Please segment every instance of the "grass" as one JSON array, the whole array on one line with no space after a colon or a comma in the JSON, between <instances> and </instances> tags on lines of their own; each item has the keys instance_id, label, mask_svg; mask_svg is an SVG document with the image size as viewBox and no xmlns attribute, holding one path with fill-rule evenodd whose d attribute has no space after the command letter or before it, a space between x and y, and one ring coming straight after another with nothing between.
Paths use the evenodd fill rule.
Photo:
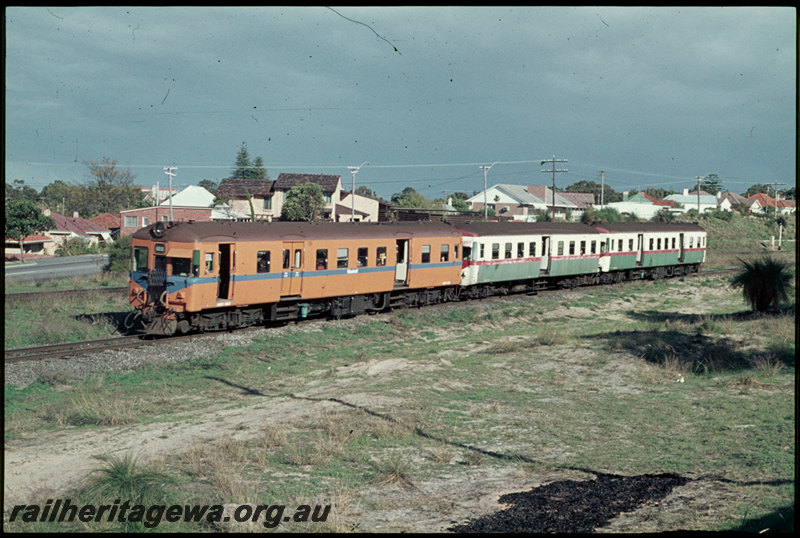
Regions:
<instances>
[{"instance_id":1,"label":"grass","mask_svg":"<svg viewBox=\"0 0 800 538\"><path fill-rule=\"evenodd\" d=\"M57 291L87 289L125 287L128 285L128 281L127 274L103 273L86 277L44 281L35 283L19 282L14 282L6 284L5 289L5 294L31 292Z\"/></svg>"}]
</instances>

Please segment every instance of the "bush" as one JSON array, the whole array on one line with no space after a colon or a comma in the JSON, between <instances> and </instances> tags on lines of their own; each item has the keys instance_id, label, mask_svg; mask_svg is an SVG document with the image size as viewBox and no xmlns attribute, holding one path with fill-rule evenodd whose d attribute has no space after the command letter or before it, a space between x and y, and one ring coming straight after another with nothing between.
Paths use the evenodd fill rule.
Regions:
<instances>
[{"instance_id":1,"label":"bush","mask_svg":"<svg viewBox=\"0 0 800 538\"><path fill-rule=\"evenodd\" d=\"M106 272L126 274L130 269L131 251L131 236L120 237L110 248L109 253L108 264L105 269Z\"/></svg>"}]
</instances>

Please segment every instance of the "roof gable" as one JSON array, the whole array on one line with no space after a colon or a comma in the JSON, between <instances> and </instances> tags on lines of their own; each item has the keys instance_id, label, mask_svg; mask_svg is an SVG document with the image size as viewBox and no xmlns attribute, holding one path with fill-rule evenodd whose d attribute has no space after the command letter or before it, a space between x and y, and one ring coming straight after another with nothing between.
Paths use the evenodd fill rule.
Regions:
<instances>
[{"instance_id":1,"label":"roof gable","mask_svg":"<svg viewBox=\"0 0 800 538\"><path fill-rule=\"evenodd\" d=\"M109 232L109 229L88 220L78 217L69 217L50 211L49 215L54 221L56 225L51 231L56 232L70 232L80 236L87 236L91 233L98 233Z\"/></svg>"},{"instance_id":2,"label":"roof gable","mask_svg":"<svg viewBox=\"0 0 800 538\"><path fill-rule=\"evenodd\" d=\"M280 173L275 183L274 190L288 190L295 186L310 183L315 183L319 185L324 193L334 193L340 186L341 177L338 175L312 174L292 174Z\"/></svg>"},{"instance_id":3,"label":"roof gable","mask_svg":"<svg viewBox=\"0 0 800 538\"><path fill-rule=\"evenodd\" d=\"M203 187L190 185L182 191L161 203L160 206L170 206L168 205L187 207L212 207L215 196Z\"/></svg>"},{"instance_id":4,"label":"roof gable","mask_svg":"<svg viewBox=\"0 0 800 538\"><path fill-rule=\"evenodd\" d=\"M252 196L265 197L273 195L275 181L268 180L237 178L227 178L222 180L216 191L217 195L226 195L230 197L246 197L248 193Z\"/></svg>"}]
</instances>

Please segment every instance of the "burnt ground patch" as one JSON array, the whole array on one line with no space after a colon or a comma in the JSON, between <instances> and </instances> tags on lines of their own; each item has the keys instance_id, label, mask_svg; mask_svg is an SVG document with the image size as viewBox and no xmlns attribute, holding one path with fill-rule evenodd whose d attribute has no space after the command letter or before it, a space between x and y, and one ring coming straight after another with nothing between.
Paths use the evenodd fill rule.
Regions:
<instances>
[{"instance_id":1,"label":"burnt ground patch","mask_svg":"<svg viewBox=\"0 0 800 538\"><path fill-rule=\"evenodd\" d=\"M499 502L512 505L509 508L467 523L450 527L448 531L466 533L488 532L575 533L586 533L602 526L621 513L633 511L647 503L656 503L665 497L676 487L686 484L690 479L673 474L622 476L598 473L597 479L585 481L570 480L555 482L523 492L507 494L500 497Z\"/></svg>"}]
</instances>

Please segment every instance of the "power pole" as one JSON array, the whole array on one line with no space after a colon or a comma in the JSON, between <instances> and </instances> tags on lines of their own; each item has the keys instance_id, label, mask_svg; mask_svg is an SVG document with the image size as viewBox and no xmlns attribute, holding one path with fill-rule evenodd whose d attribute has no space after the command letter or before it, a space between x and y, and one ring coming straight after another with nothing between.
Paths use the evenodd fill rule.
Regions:
<instances>
[{"instance_id":1,"label":"power pole","mask_svg":"<svg viewBox=\"0 0 800 538\"><path fill-rule=\"evenodd\" d=\"M173 166L167 166L169 167L164 167L164 171L169 178L169 188L170 202L169 206L170 210L170 222L173 222L173 216L172 193L172 180L175 175L174 170L177 170L177 167Z\"/></svg>"},{"instance_id":2,"label":"power pole","mask_svg":"<svg viewBox=\"0 0 800 538\"><path fill-rule=\"evenodd\" d=\"M352 174L352 181L351 204L351 223L355 223L354 216L355 192L355 177L358 172L362 166L370 164L369 162L365 162L358 166L348 166L348 167Z\"/></svg>"},{"instance_id":3,"label":"power pole","mask_svg":"<svg viewBox=\"0 0 800 538\"><path fill-rule=\"evenodd\" d=\"M703 176L696 176L697 181L698 179L697 194L697 204L698 218L700 214L700 193L701 181L703 178Z\"/></svg>"},{"instance_id":4,"label":"power pole","mask_svg":"<svg viewBox=\"0 0 800 538\"><path fill-rule=\"evenodd\" d=\"M548 172L552 171L552 217L555 221L555 176L556 172L565 172L569 171L566 168L562 169L556 169L556 163L567 162L567 159L556 159L554 155L553 158L549 160L541 160L540 166L546 163L552 163L552 170L543 169L539 171L544 172Z\"/></svg>"},{"instance_id":5,"label":"power pole","mask_svg":"<svg viewBox=\"0 0 800 538\"><path fill-rule=\"evenodd\" d=\"M490 165L479 165L479 167L483 171L484 179L484 221L488 220L488 212L487 189L487 173L494 165L500 162L495 162Z\"/></svg>"},{"instance_id":6,"label":"power pole","mask_svg":"<svg viewBox=\"0 0 800 538\"><path fill-rule=\"evenodd\" d=\"M604 205L604 170L600 170L601 180L601 209Z\"/></svg>"},{"instance_id":7,"label":"power pole","mask_svg":"<svg viewBox=\"0 0 800 538\"><path fill-rule=\"evenodd\" d=\"M773 216L775 217L777 214L777 203L778 199L777 186L780 185L785 186L786 184L784 183L774 182L770 184L767 185L772 185L775 196L774 197L775 202L774 207L774 211ZM767 195L768 197L768 192Z\"/></svg>"}]
</instances>

